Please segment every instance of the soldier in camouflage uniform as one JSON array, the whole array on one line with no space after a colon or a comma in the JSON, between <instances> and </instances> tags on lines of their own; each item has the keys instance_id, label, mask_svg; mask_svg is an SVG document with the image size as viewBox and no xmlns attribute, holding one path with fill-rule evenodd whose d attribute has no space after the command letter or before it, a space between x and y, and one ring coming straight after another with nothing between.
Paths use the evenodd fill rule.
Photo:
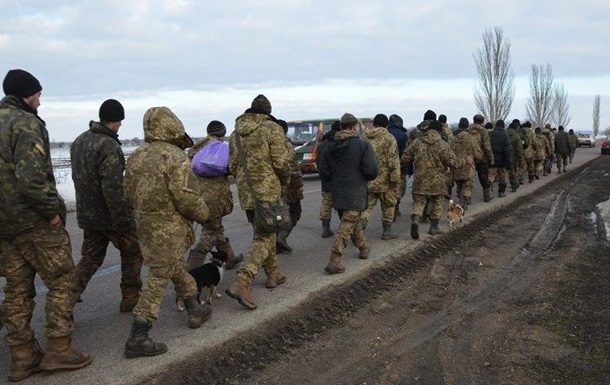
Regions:
<instances>
[{"instance_id":1,"label":"soldier in camouflage uniform","mask_svg":"<svg viewBox=\"0 0 610 385\"><path fill-rule=\"evenodd\" d=\"M483 188L484 200L485 202L489 202L493 197L491 187L491 183L489 180L489 167L493 167L494 163L494 158L490 142L488 131L482 126L485 119L482 115L478 114L473 117L473 123L470 128L471 133L476 137L485 159L475 165L480 183Z\"/></svg>"},{"instance_id":2,"label":"soldier in camouflage uniform","mask_svg":"<svg viewBox=\"0 0 610 385\"><path fill-rule=\"evenodd\" d=\"M397 197L400 192L400 164L396 142L395 138L386 129L389 121L386 115L379 114L374 117L373 124L373 128L366 131L364 135L364 140L370 144L376 157L378 166L378 174L376 178L368 183L368 201L366 210L363 214L363 223L365 228L369 220L373 209L379 200L381 206L382 214L383 240L396 239L397 235L393 233L391 227L394 220L394 215Z\"/></svg>"},{"instance_id":3,"label":"soldier in camouflage uniform","mask_svg":"<svg viewBox=\"0 0 610 385\"><path fill-rule=\"evenodd\" d=\"M448 167L453 169L464 166L465 161L457 157L451 149L450 145L441 139L442 124L437 120L430 122L427 131L408 146L405 154L401 160L401 167L406 170L413 162L415 174L413 189L413 201L411 235L412 239L419 239L419 225L426 203L430 202L430 224L429 234L434 235L443 233L438 226L441 215L443 198L446 193L445 171ZM468 157L468 163L473 163L472 159Z\"/></svg>"},{"instance_id":4,"label":"soldier in camouflage uniform","mask_svg":"<svg viewBox=\"0 0 610 385\"><path fill-rule=\"evenodd\" d=\"M453 134L447 123L447 118L445 114L440 114L438 118L442 125L442 131L441 136L450 146L454 135ZM445 172L446 182L447 188L447 192L445 196L446 200L451 198L454 181L453 180L453 171L449 167Z\"/></svg>"},{"instance_id":5,"label":"soldier in camouflage uniform","mask_svg":"<svg viewBox=\"0 0 610 385\"><path fill-rule=\"evenodd\" d=\"M361 223L362 217L367 205L368 183L376 178L378 174L378 167L375 154L370 144L359 138L356 129L358 121L353 114L346 113L340 118L341 128L323 155L319 170L321 179L332 183L333 204L341 219L341 223L335 237L325 272L329 274L337 274L345 272L345 268L341 263L341 259L344 253L349 237L359 250L359 258L364 259L369 257L370 247L366 239Z\"/></svg>"},{"instance_id":6,"label":"soldier in camouflage uniform","mask_svg":"<svg viewBox=\"0 0 610 385\"><path fill-rule=\"evenodd\" d=\"M212 315L211 307L200 305L197 296L197 287L194 279L187 271L184 257L186 250L196 241L192 221L204 224L209 217L209 210L200 192L199 184L191 169L190 162L184 150L193 145L191 138L185 133L183 124L168 107L152 107L145 112L143 123L145 144L137 149L128 159L125 175L125 195L134 210L138 236L145 264L149 269L147 282L143 288L138 302L133 311L134 318L130 335L125 345L124 355L128 358L157 355L168 351L165 344L152 341L147 334L158 317L164 292L169 282L173 283L178 299L183 301L188 312L188 327L197 329Z\"/></svg>"},{"instance_id":7,"label":"soldier in camouflage uniform","mask_svg":"<svg viewBox=\"0 0 610 385\"><path fill-rule=\"evenodd\" d=\"M475 138L470 132L468 119L463 117L459 120L458 130L454 135L451 145L450 145L456 156L465 162L469 157L474 159L474 163L484 160L482 152ZM476 171L475 167L473 163L466 163L461 167L453 169L453 177L457 187L457 192L458 199L465 211L471 203L472 193Z\"/></svg>"},{"instance_id":8,"label":"soldier in camouflage uniform","mask_svg":"<svg viewBox=\"0 0 610 385\"><path fill-rule=\"evenodd\" d=\"M264 95L258 95L252 102L251 107L236 119L236 127L230 138L230 156L229 171L236 179L241 208L245 210L249 222L253 223L255 207L250 187L258 200L265 201L278 201L282 199L282 187L290 183L291 173L291 163L294 159L286 146L286 140L282 128L271 114L272 110L270 102ZM251 310L258 308L252 297L250 285L259 270L263 268L267 277L265 286L271 289L286 281L286 276L280 273L276 249L276 233L263 233L254 227L253 239L244 261L240 266L236 279L226 291L228 295L237 300L243 306ZM239 151L242 151L250 174L250 182L248 182L244 169L244 165L240 160ZM241 150L237 148L236 135L240 138Z\"/></svg>"},{"instance_id":9,"label":"soldier in camouflage uniform","mask_svg":"<svg viewBox=\"0 0 610 385\"><path fill-rule=\"evenodd\" d=\"M509 171L509 179L511 187L511 192L516 192L519 187L519 181L520 171L522 166L525 162L524 151L522 142L521 137L518 132L518 124L513 121L508 127L507 132L513 151L512 167Z\"/></svg>"},{"instance_id":10,"label":"soldier in camouflage uniform","mask_svg":"<svg viewBox=\"0 0 610 385\"><path fill-rule=\"evenodd\" d=\"M535 171L534 175L535 179L539 179L540 175L547 175L545 172L545 162L547 162L551 149L549 141L546 135L543 134L541 129L538 126L535 130L535 161Z\"/></svg>"},{"instance_id":11,"label":"soldier in camouflage uniform","mask_svg":"<svg viewBox=\"0 0 610 385\"><path fill-rule=\"evenodd\" d=\"M398 149L399 161L406 149L408 142L407 130L403 126L403 120L398 114L393 114L389 116L388 132L393 135L397 143ZM399 195L398 193L394 217L401 216L400 205L403 196L405 196L407 184L406 175L401 173L400 188Z\"/></svg>"},{"instance_id":12,"label":"soldier in camouflage uniform","mask_svg":"<svg viewBox=\"0 0 610 385\"><path fill-rule=\"evenodd\" d=\"M285 138L285 144L291 158L291 170L290 183L284 186L282 194L285 202L289 205L289 209L291 220L290 228L280 230L276 235L276 251L279 253L291 253L293 249L287 242L287 238L300 219L302 212L301 201L303 198L303 177L296 159L296 153L290 139L286 136ZM288 130L287 122L283 120L277 120L286 135L287 134Z\"/></svg>"},{"instance_id":13,"label":"soldier in camouflage uniform","mask_svg":"<svg viewBox=\"0 0 610 385\"><path fill-rule=\"evenodd\" d=\"M537 149L537 143L535 139L536 136L535 131L532 127L530 122L526 121L523 125L523 129L524 129L526 133L527 141L528 146L524 149L524 155L526 163L526 169L528 176L528 182L532 183L535 178L535 157Z\"/></svg>"},{"instance_id":14,"label":"soldier in camouflage uniform","mask_svg":"<svg viewBox=\"0 0 610 385\"><path fill-rule=\"evenodd\" d=\"M544 170L543 175L551 175L551 169L553 164L555 151L555 145L554 134L551 127L551 123L547 123L543 129L541 130L542 134L546 137L549 143L550 147L550 153L547 153L547 156L544 162L544 167L543 165Z\"/></svg>"},{"instance_id":15,"label":"soldier in camouflage uniform","mask_svg":"<svg viewBox=\"0 0 610 385\"><path fill-rule=\"evenodd\" d=\"M76 369L89 365L92 361L90 356L76 352L71 346L71 338L74 328L72 317L74 302L72 292L75 268L72 258L69 234L65 229L66 208L63 200L57 191L51 162L48 132L44 121L37 115L42 87L37 79L26 70L9 70L3 82L3 89L6 96L0 101L0 178L2 189L0 196L0 276L6 276L5 299L2 305L2 318L7 329L4 340L10 351L11 365L8 377L10 381L20 381L42 370ZM46 307L47 323L45 329L48 343L46 354L41 351L30 324L35 304L35 277L37 273L48 288Z\"/></svg>"},{"instance_id":16,"label":"soldier in camouflage uniform","mask_svg":"<svg viewBox=\"0 0 610 385\"><path fill-rule=\"evenodd\" d=\"M558 173L567 172L566 168L567 168L568 157L570 153L571 149L570 139L563 126L559 126L559 132L555 136L555 151L557 162Z\"/></svg>"},{"instance_id":17,"label":"soldier in camouflage uniform","mask_svg":"<svg viewBox=\"0 0 610 385\"><path fill-rule=\"evenodd\" d=\"M516 175L519 185L524 184L524 178L527 173L527 149L531 143L531 137L527 134L529 134L528 130L525 126L525 122L522 126L519 119L513 119L512 123L515 125L517 136L518 134L521 144L521 150L522 155L519 159L519 164L515 165ZM533 130L532 133L533 136Z\"/></svg>"},{"instance_id":18,"label":"soldier in camouflage uniform","mask_svg":"<svg viewBox=\"0 0 610 385\"><path fill-rule=\"evenodd\" d=\"M74 295L79 298L90 280L103 263L110 242L120 251L121 261L121 287L122 299L119 307L120 312L131 312L138 301L142 283L140 275L143 259L137 239L134 218L125 198L123 188L123 174L125 166L125 159L118 136L118 131L125 116L123 106L116 100L108 99L100 107L99 112L100 122L89 122L89 129L77 137L70 148L72 174L76 195L77 220L79 227L84 230L84 237L81 251L82 257L76 268Z\"/></svg>"},{"instance_id":19,"label":"soldier in camouflage uniform","mask_svg":"<svg viewBox=\"0 0 610 385\"><path fill-rule=\"evenodd\" d=\"M332 213L333 204L332 195L332 183L321 179L321 198L322 196L319 218L321 221L323 230L321 236L323 238L327 238L334 235L330 228L330 224ZM316 160L318 171L320 167L320 162L323 156L323 153L334 138L336 133L340 131L340 121L334 121L331 126L331 130L323 135L317 148L318 155Z\"/></svg>"},{"instance_id":20,"label":"soldier in camouflage uniform","mask_svg":"<svg viewBox=\"0 0 610 385\"><path fill-rule=\"evenodd\" d=\"M228 174L220 176L202 176L196 174L201 193L209 210L209 217L201 226L201 231L198 243L189 253L188 270L202 265L205 261L206 255L214 248L227 254L227 262L224 269L231 270L243 260L243 254L236 255L228 237L226 237L222 222L222 218L233 211L233 201ZM213 119L206 128L207 136L189 149L188 154L190 161L202 149L210 143L223 140L226 133L226 126L221 122Z\"/></svg>"}]
</instances>

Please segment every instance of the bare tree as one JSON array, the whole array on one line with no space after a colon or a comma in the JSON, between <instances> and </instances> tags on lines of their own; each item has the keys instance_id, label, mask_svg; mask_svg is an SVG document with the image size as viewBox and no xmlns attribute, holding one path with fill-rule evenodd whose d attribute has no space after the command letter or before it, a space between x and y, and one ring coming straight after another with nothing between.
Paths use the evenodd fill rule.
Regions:
<instances>
[{"instance_id":1,"label":"bare tree","mask_svg":"<svg viewBox=\"0 0 610 385\"><path fill-rule=\"evenodd\" d=\"M594 137L598 135L599 130L600 118L600 100L601 98L599 94L595 95L594 99L593 108L593 133Z\"/></svg>"},{"instance_id":2,"label":"bare tree","mask_svg":"<svg viewBox=\"0 0 610 385\"><path fill-rule=\"evenodd\" d=\"M556 126L562 126L566 129L572 119L569 112L568 93L563 84L556 84L554 90L555 105L554 116L554 122Z\"/></svg>"},{"instance_id":3,"label":"bare tree","mask_svg":"<svg viewBox=\"0 0 610 385\"><path fill-rule=\"evenodd\" d=\"M532 71L529 82L530 88L530 96L526 105L526 112L529 119L535 127L542 127L551 120L555 105L554 84L554 78L551 65L547 63L546 65L532 65Z\"/></svg>"},{"instance_id":4,"label":"bare tree","mask_svg":"<svg viewBox=\"0 0 610 385\"><path fill-rule=\"evenodd\" d=\"M511 109L515 94L514 81L514 74L511 63L510 42L503 35L503 31L499 26L492 29L485 30L482 34L483 45L473 53L478 76L478 80L474 95L476 105L480 113L484 115L489 121L494 122L500 119L506 119Z\"/></svg>"}]
</instances>

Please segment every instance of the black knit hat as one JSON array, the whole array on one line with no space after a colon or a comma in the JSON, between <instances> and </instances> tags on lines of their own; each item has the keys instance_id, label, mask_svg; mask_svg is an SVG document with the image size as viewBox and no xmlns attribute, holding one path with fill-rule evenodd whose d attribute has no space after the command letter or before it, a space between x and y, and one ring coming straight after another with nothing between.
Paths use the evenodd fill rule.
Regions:
<instances>
[{"instance_id":1,"label":"black knit hat","mask_svg":"<svg viewBox=\"0 0 610 385\"><path fill-rule=\"evenodd\" d=\"M536 127L535 129L535 133L537 134L542 133L542 131L540 127Z\"/></svg>"},{"instance_id":2,"label":"black knit hat","mask_svg":"<svg viewBox=\"0 0 610 385\"><path fill-rule=\"evenodd\" d=\"M339 131L341 127L341 125L340 121L337 120L333 122L331 126L331 131Z\"/></svg>"},{"instance_id":3,"label":"black knit hat","mask_svg":"<svg viewBox=\"0 0 610 385\"><path fill-rule=\"evenodd\" d=\"M565 130L563 126L561 124L558 128L559 131L564 131Z\"/></svg>"},{"instance_id":4,"label":"black knit hat","mask_svg":"<svg viewBox=\"0 0 610 385\"><path fill-rule=\"evenodd\" d=\"M427 110L424 115L423 120L436 120L436 114L434 111L430 110Z\"/></svg>"},{"instance_id":5,"label":"black knit hat","mask_svg":"<svg viewBox=\"0 0 610 385\"><path fill-rule=\"evenodd\" d=\"M528 121L526 121L523 125L522 127L527 128L531 128L532 126L530 122Z\"/></svg>"},{"instance_id":6,"label":"black knit hat","mask_svg":"<svg viewBox=\"0 0 610 385\"><path fill-rule=\"evenodd\" d=\"M251 108L259 110L264 113L269 114L271 114L272 110L272 107L270 101L262 94L260 94L252 101Z\"/></svg>"},{"instance_id":7,"label":"black knit hat","mask_svg":"<svg viewBox=\"0 0 610 385\"><path fill-rule=\"evenodd\" d=\"M501 128L505 128L505 124L504 120L500 119L496 121L495 126L496 127Z\"/></svg>"},{"instance_id":8,"label":"black knit hat","mask_svg":"<svg viewBox=\"0 0 610 385\"><path fill-rule=\"evenodd\" d=\"M210 121L207 127L207 134L210 136L220 137L219 138L226 136L226 127L222 122L215 120L211 120L213 121Z\"/></svg>"},{"instance_id":9,"label":"black knit hat","mask_svg":"<svg viewBox=\"0 0 610 385\"><path fill-rule=\"evenodd\" d=\"M281 119L278 119L277 122L282 128L284 132L284 134L287 134L288 129L288 125L286 121Z\"/></svg>"},{"instance_id":10,"label":"black knit hat","mask_svg":"<svg viewBox=\"0 0 610 385\"><path fill-rule=\"evenodd\" d=\"M25 70L17 69L12 69L7 72L3 82L3 90L6 95L16 96L22 98L28 97L41 91L42 87L39 81L31 74Z\"/></svg>"},{"instance_id":11,"label":"black knit hat","mask_svg":"<svg viewBox=\"0 0 610 385\"><path fill-rule=\"evenodd\" d=\"M443 124L447 122L447 116L443 114L441 114L442 115L439 115L438 119L442 124L443 122Z\"/></svg>"},{"instance_id":12,"label":"black knit hat","mask_svg":"<svg viewBox=\"0 0 610 385\"><path fill-rule=\"evenodd\" d=\"M479 123L479 124L484 122L485 120L484 116L480 114L476 114L475 116L474 114L473 121L475 123Z\"/></svg>"},{"instance_id":13,"label":"black knit hat","mask_svg":"<svg viewBox=\"0 0 610 385\"><path fill-rule=\"evenodd\" d=\"M432 120L428 128L432 130L435 130L439 132L442 132L442 124L440 121L436 120Z\"/></svg>"},{"instance_id":14,"label":"black knit hat","mask_svg":"<svg viewBox=\"0 0 610 385\"><path fill-rule=\"evenodd\" d=\"M392 114L389 118L389 124L393 124L399 127L403 127L403 120L400 116L396 114Z\"/></svg>"},{"instance_id":15,"label":"black knit hat","mask_svg":"<svg viewBox=\"0 0 610 385\"><path fill-rule=\"evenodd\" d=\"M462 117L459 122L458 127L461 128L468 128L469 126L469 122L467 118L463 117Z\"/></svg>"},{"instance_id":16,"label":"black knit hat","mask_svg":"<svg viewBox=\"0 0 610 385\"><path fill-rule=\"evenodd\" d=\"M487 129L493 129L493 126L491 122L488 122L483 126Z\"/></svg>"},{"instance_id":17,"label":"black knit hat","mask_svg":"<svg viewBox=\"0 0 610 385\"><path fill-rule=\"evenodd\" d=\"M357 118L352 114L348 113L346 113L341 117L340 121L341 127L344 128L352 127L354 125L358 122Z\"/></svg>"},{"instance_id":18,"label":"black knit hat","mask_svg":"<svg viewBox=\"0 0 610 385\"><path fill-rule=\"evenodd\" d=\"M521 125L520 120L518 119L513 119L512 123L514 123L516 127L520 127Z\"/></svg>"},{"instance_id":19,"label":"black knit hat","mask_svg":"<svg viewBox=\"0 0 610 385\"><path fill-rule=\"evenodd\" d=\"M107 122L119 122L125 119L124 109L121 103L114 99L108 99L101 104L99 111L99 116L100 120Z\"/></svg>"},{"instance_id":20,"label":"black knit hat","mask_svg":"<svg viewBox=\"0 0 610 385\"><path fill-rule=\"evenodd\" d=\"M508 128L512 128L516 129L518 126L514 121L510 123L508 127Z\"/></svg>"},{"instance_id":21,"label":"black knit hat","mask_svg":"<svg viewBox=\"0 0 610 385\"><path fill-rule=\"evenodd\" d=\"M387 127L389 122L388 117L384 114L377 114L374 118L373 122L373 126L376 127Z\"/></svg>"}]
</instances>

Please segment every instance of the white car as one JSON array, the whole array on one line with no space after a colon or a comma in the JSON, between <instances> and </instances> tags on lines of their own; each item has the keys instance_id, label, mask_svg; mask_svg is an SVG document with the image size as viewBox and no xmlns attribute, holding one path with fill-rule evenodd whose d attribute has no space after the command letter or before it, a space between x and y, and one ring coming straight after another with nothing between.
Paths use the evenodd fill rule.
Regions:
<instances>
[{"instance_id":1,"label":"white car","mask_svg":"<svg viewBox=\"0 0 610 385\"><path fill-rule=\"evenodd\" d=\"M578 138L578 147L584 146L588 146L589 148L594 147L595 147L595 140L592 134L588 133L579 133L577 134Z\"/></svg>"}]
</instances>

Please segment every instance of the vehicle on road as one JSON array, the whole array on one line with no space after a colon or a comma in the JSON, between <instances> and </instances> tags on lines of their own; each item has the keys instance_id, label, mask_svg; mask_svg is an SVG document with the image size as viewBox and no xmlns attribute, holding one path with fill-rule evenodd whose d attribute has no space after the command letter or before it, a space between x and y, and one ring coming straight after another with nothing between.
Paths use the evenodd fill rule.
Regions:
<instances>
[{"instance_id":1,"label":"vehicle on road","mask_svg":"<svg viewBox=\"0 0 610 385\"><path fill-rule=\"evenodd\" d=\"M590 133L577 133L578 139L578 147L586 146L590 148L595 146L595 140L592 134Z\"/></svg>"},{"instance_id":2,"label":"vehicle on road","mask_svg":"<svg viewBox=\"0 0 610 385\"><path fill-rule=\"evenodd\" d=\"M610 135L605 138L601 145L601 153L604 154L610 154Z\"/></svg>"}]
</instances>

